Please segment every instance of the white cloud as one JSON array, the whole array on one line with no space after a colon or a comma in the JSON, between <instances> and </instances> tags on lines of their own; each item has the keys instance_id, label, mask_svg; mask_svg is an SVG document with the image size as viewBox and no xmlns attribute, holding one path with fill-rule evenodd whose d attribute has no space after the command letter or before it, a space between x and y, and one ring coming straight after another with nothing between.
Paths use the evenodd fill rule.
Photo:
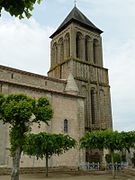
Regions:
<instances>
[{"instance_id":1,"label":"white cloud","mask_svg":"<svg viewBox=\"0 0 135 180\"><path fill-rule=\"evenodd\" d=\"M66 4L64 3L68 0L57 0L58 3Z\"/></svg>"},{"instance_id":2,"label":"white cloud","mask_svg":"<svg viewBox=\"0 0 135 180\"><path fill-rule=\"evenodd\" d=\"M110 42L106 43L105 48L105 52L106 66L109 67L110 71L109 70L110 78L111 89L112 95L113 115L114 124L114 128L120 130L134 130L135 114L134 108L135 106L135 96L134 92L135 88L135 79L134 81L135 75L135 69L134 71L135 63L135 37L134 39L130 39L126 42L125 43L116 41L112 43L113 42Z\"/></svg>"},{"instance_id":3,"label":"white cloud","mask_svg":"<svg viewBox=\"0 0 135 180\"><path fill-rule=\"evenodd\" d=\"M86 0L80 0L78 3L78 7L89 17L91 21L100 28L106 33L105 35L106 37L109 36L108 39L118 37L116 38L126 39L128 35L129 36L131 37L134 33L135 29L135 20L134 22L135 16L135 10L134 12L135 6L135 1L133 0L125 0L127 1L119 0L120 1L114 0L101 0L103 1L96 0L92 1Z\"/></svg>"},{"instance_id":4,"label":"white cloud","mask_svg":"<svg viewBox=\"0 0 135 180\"><path fill-rule=\"evenodd\" d=\"M24 22L17 20L18 19L12 20L4 20L2 19L0 23L0 64L6 65L17 68L38 73L45 74L46 74L47 71L49 67L49 61L50 63L49 56L49 35L51 34L52 30L51 28L47 27L43 27L37 23L34 19L31 19L28 24Z\"/></svg>"},{"instance_id":5,"label":"white cloud","mask_svg":"<svg viewBox=\"0 0 135 180\"><path fill-rule=\"evenodd\" d=\"M131 130L135 129L134 125L135 123L135 109L134 111L135 103L135 95L134 91L135 87L135 69L134 71L135 63L135 34L134 36L135 28L135 10L134 12L135 6L135 0L129 0L125 1L121 0L117 1L118 0L101 0L103 1L96 0L92 1L86 0L81 0L77 3L79 8L83 9L84 14L86 13L90 20L100 28L104 30L103 38L104 42L103 44L104 50L104 55L105 67L109 68L110 81L112 98L113 118L114 129L121 130Z\"/></svg>"}]
</instances>

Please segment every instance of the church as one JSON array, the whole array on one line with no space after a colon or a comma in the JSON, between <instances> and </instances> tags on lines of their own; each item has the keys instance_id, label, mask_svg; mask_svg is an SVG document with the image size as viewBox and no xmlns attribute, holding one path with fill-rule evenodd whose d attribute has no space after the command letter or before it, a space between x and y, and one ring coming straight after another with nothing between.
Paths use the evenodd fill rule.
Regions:
<instances>
[{"instance_id":1,"label":"church","mask_svg":"<svg viewBox=\"0 0 135 180\"><path fill-rule=\"evenodd\" d=\"M44 76L0 65L0 93L6 94L23 93L36 98L42 96L46 96L52 105L54 111L54 115L49 125L49 126L42 124L40 130L34 123L32 130L34 132L46 131L52 133L61 133L68 134L79 142L79 140L87 131L111 129L112 127L112 121L111 104L109 80L108 73L108 69L104 68L103 64L102 45L102 39L101 34L104 32L97 27L75 6L54 33L50 36L51 40L51 44L50 48L51 58L50 68L48 72L48 76ZM60 156L54 156L49 160L49 167L67 166L78 167L83 162L88 162L91 158L95 156L94 152L86 152L78 148L73 149ZM9 138L9 128L1 123L0 124L0 166L11 167L12 162L8 148L10 147ZM46 162L37 160L33 157L22 156L21 161L21 167L44 167ZM95 152L97 158L99 152Z\"/></svg>"}]
</instances>

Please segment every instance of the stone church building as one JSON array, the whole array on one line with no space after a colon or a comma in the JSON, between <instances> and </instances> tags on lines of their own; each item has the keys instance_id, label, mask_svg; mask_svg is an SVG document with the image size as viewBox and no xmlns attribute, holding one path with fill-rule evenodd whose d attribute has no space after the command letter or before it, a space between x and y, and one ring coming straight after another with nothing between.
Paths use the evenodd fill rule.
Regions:
<instances>
[{"instance_id":1,"label":"stone church building","mask_svg":"<svg viewBox=\"0 0 135 180\"><path fill-rule=\"evenodd\" d=\"M51 66L48 72L48 76L44 76L16 69L3 66L0 66L0 92L5 94L18 93L24 93L33 97L47 96L51 103L54 110L54 115L50 123L50 126L42 125L40 129L35 125L33 125L33 131L35 132L44 131L54 133L63 133L68 134L78 141L86 131L101 130L112 128L112 116L111 112L110 89L108 78L108 69L103 67L102 44L102 39L101 35L103 31L98 28L75 6L55 32L50 36L51 40ZM85 152L77 148L69 151L59 157L55 156L50 159L49 166L73 166L78 167L80 163L88 161L93 152ZM0 123L0 166L4 166L11 167L11 160L8 149L9 147L8 127ZM31 157L23 156L21 160L21 167L30 167L45 166L45 162Z\"/></svg>"}]
</instances>

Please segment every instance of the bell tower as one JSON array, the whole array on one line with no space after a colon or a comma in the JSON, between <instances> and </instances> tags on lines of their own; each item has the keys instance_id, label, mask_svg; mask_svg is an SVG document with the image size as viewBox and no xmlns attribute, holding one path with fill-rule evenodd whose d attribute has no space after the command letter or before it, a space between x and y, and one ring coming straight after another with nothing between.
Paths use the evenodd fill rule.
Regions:
<instances>
[{"instance_id":1,"label":"bell tower","mask_svg":"<svg viewBox=\"0 0 135 180\"><path fill-rule=\"evenodd\" d=\"M110 88L108 78L108 70L103 67L102 46L102 39L101 35L103 31L96 27L79 9L75 6L63 22L58 28L50 37L52 39L51 44L51 66L47 76L60 79L67 79L71 73L74 78L79 90L80 95L86 96L85 103L85 129L88 131L105 129L112 128L112 118L111 109L110 92Z\"/></svg>"}]
</instances>

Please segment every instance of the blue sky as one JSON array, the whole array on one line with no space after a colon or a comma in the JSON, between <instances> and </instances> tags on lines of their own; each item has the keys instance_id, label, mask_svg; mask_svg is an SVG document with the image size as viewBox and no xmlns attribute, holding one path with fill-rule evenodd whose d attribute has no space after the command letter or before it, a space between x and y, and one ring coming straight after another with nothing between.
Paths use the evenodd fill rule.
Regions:
<instances>
[{"instance_id":1,"label":"blue sky","mask_svg":"<svg viewBox=\"0 0 135 180\"><path fill-rule=\"evenodd\" d=\"M135 0L118 0L78 0L77 7L98 27L104 31L102 35L103 39L104 66L109 68L112 102L114 130L135 130L135 95L134 91L135 87L135 39ZM44 0L40 5L36 5L32 16L29 20L25 19L21 21L8 15L7 13L3 13L0 19L0 64L7 66L13 67L32 72L46 75L49 68L49 44L50 42L49 37L62 22L67 15L71 10L73 8L74 0Z\"/></svg>"}]
</instances>

